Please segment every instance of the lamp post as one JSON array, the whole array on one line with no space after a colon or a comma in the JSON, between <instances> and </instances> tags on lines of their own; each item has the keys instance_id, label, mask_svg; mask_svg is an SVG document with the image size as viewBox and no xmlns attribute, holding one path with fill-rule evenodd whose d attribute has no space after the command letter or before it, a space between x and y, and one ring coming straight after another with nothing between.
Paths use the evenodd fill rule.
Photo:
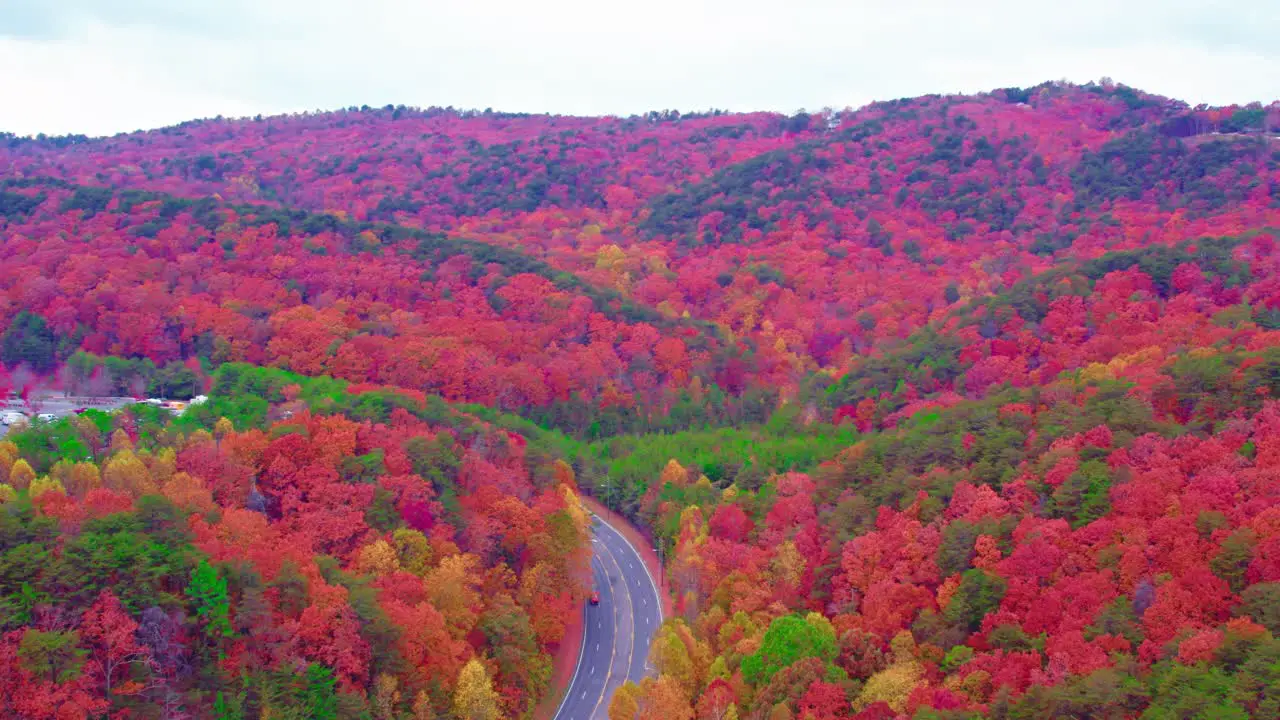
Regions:
<instances>
[{"instance_id":1,"label":"lamp post","mask_svg":"<svg viewBox=\"0 0 1280 720\"><path fill-rule=\"evenodd\" d=\"M664 587L665 567L663 560L662 544L659 542L654 544L659 560L659 582L660 588Z\"/></svg>"}]
</instances>

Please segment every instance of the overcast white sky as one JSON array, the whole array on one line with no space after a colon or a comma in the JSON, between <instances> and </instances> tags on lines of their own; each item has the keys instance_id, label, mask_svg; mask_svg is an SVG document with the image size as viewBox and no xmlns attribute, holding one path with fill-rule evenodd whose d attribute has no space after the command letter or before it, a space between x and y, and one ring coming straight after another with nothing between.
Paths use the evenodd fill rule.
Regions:
<instances>
[{"instance_id":1,"label":"overcast white sky","mask_svg":"<svg viewBox=\"0 0 1280 720\"><path fill-rule=\"evenodd\" d=\"M255 115L386 103L570 114L632 114L655 109L812 110L929 93L974 92L1064 78L1081 83L1103 77L1196 104L1280 100L1280 1L1265 0L1076 0L1070 3L1015 0L358 0L0 0L0 132L101 135L161 126L201 117Z\"/></svg>"}]
</instances>

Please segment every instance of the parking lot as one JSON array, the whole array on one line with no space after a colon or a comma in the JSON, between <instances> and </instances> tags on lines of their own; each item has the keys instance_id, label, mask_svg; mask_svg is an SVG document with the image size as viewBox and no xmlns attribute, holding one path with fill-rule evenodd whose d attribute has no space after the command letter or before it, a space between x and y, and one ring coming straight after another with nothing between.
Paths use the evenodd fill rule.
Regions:
<instances>
[{"instance_id":1,"label":"parking lot","mask_svg":"<svg viewBox=\"0 0 1280 720\"><path fill-rule=\"evenodd\" d=\"M37 413L47 413L59 418L73 414L77 408L90 408L110 412L120 409L136 402L134 398L115 397L97 398L69 397L58 395L40 397L35 403ZM0 416L12 412L27 414L30 412L25 404L19 399L9 398L0 405ZM0 424L0 439L9 432L9 425Z\"/></svg>"}]
</instances>

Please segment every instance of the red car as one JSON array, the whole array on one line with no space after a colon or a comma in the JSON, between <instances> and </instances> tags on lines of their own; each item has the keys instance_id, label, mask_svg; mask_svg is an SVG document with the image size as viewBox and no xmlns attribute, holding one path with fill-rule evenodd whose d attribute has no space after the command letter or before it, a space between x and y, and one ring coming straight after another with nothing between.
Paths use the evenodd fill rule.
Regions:
<instances>
[{"instance_id":1,"label":"red car","mask_svg":"<svg viewBox=\"0 0 1280 720\"><path fill-rule=\"evenodd\" d=\"M599 595L597 591L593 590L589 597L589 601L591 605L599 605Z\"/></svg>"}]
</instances>

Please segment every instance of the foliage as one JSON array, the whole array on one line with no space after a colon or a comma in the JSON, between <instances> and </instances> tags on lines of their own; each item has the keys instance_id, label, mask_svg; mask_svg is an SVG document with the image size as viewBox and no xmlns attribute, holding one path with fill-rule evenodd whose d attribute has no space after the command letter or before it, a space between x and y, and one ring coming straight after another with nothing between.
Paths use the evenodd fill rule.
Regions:
<instances>
[{"instance_id":1,"label":"foliage","mask_svg":"<svg viewBox=\"0 0 1280 720\"><path fill-rule=\"evenodd\" d=\"M1279 157L1264 135L1280 127L1276 107L1195 108L1105 80L879 102L854 111L575 118L391 107L239 120L216 119L117 138L3 138L0 189L0 388L32 414L56 395L209 397L177 417L149 404L15 427L0 447L0 679L0 715L262 717L525 717L550 686L551 657L582 594L589 546L584 518L566 505L578 484L643 526L660 550L680 622L666 622L654 644L658 677L623 687L610 713L671 718L1005 717L1276 716L1274 463L1280 425ZM135 643L103 639L104 612ZM134 658L103 675L103 658Z\"/></svg>"}]
</instances>

